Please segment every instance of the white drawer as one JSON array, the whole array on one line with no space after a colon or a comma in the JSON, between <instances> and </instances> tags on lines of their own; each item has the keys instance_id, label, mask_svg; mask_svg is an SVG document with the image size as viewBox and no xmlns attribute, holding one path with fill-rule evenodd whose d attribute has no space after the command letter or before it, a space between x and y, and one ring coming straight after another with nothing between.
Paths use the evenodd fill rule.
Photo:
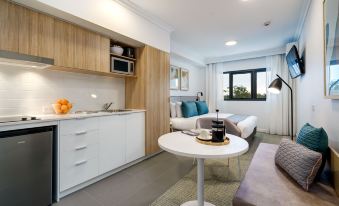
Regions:
<instances>
[{"instance_id":1,"label":"white drawer","mask_svg":"<svg viewBox=\"0 0 339 206\"><path fill-rule=\"evenodd\" d=\"M60 168L66 168L74 166L77 162L88 159L94 158L98 158L99 154L99 144L90 144L92 145L80 146L71 150L68 150L60 151Z\"/></svg>"},{"instance_id":2,"label":"white drawer","mask_svg":"<svg viewBox=\"0 0 339 206\"><path fill-rule=\"evenodd\" d=\"M93 117L93 118L76 119L68 120L64 120L60 121L60 135L75 134L79 134L93 130L98 130L98 118Z\"/></svg>"},{"instance_id":3,"label":"white drawer","mask_svg":"<svg viewBox=\"0 0 339 206\"><path fill-rule=\"evenodd\" d=\"M89 159L83 159L76 161L71 165L62 165L64 166L60 168L60 192L64 191L70 188L87 181L99 175L98 168L98 158L91 158Z\"/></svg>"},{"instance_id":4,"label":"white drawer","mask_svg":"<svg viewBox=\"0 0 339 206\"><path fill-rule=\"evenodd\" d=\"M99 132L97 131L92 131L94 130L90 131L87 131L79 133L73 134L68 134L60 135L60 150L63 151L72 151L81 150L85 148L91 146L89 145L99 144Z\"/></svg>"}]
</instances>

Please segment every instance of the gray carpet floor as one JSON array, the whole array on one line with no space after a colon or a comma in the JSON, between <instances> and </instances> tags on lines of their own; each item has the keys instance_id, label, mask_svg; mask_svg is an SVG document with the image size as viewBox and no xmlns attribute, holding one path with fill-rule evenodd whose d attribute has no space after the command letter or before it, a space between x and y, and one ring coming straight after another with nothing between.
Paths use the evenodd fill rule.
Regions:
<instances>
[{"instance_id":1,"label":"gray carpet floor","mask_svg":"<svg viewBox=\"0 0 339 206\"><path fill-rule=\"evenodd\" d=\"M240 157L241 174L239 174L237 158L231 158L228 165L227 159L209 160L205 160L205 201L209 202L217 206L225 206L232 205L232 200L240 184L241 179L243 178L250 164L252 158L259 144L262 142L266 143L279 144L283 136L271 135L261 133L257 133L253 141L250 145L249 151ZM151 206L178 206L185 202L196 199L196 179L197 173L195 166L191 171L152 203Z\"/></svg>"}]
</instances>

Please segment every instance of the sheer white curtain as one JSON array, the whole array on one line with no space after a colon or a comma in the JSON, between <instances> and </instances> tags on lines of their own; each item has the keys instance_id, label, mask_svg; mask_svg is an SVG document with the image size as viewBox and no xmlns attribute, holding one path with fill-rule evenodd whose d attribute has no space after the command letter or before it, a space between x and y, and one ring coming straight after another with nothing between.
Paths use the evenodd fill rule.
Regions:
<instances>
[{"instance_id":1,"label":"sheer white curtain","mask_svg":"<svg viewBox=\"0 0 339 206\"><path fill-rule=\"evenodd\" d=\"M206 70L206 79L205 84L206 82L206 101L208 105L210 111L213 112L217 109L218 104L218 100L221 98L222 94L222 76L220 73L222 70L223 63L214 63L212 64L208 64Z\"/></svg>"},{"instance_id":2,"label":"sheer white curtain","mask_svg":"<svg viewBox=\"0 0 339 206\"><path fill-rule=\"evenodd\" d=\"M273 94L268 92L267 96L269 125L268 126L268 132L271 134L285 135L289 135L290 131L289 132L290 124L290 92L287 86L283 84L280 94ZM287 64L285 58L285 54L280 54L282 55L278 55L270 56L266 57L267 71L267 87L275 79L277 78L276 74L280 75L292 88L294 88L288 72Z\"/></svg>"}]
</instances>

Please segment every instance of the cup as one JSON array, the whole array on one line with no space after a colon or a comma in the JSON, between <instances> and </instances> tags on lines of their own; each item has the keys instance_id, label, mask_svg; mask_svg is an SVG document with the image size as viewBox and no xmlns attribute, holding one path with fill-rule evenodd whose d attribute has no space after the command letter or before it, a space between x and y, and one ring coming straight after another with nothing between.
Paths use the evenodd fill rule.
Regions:
<instances>
[{"instance_id":1,"label":"cup","mask_svg":"<svg viewBox=\"0 0 339 206\"><path fill-rule=\"evenodd\" d=\"M200 137L204 139L208 139L210 135L210 134L209 130L203 129L200 131Z\"/></svg>"}]
</instances>

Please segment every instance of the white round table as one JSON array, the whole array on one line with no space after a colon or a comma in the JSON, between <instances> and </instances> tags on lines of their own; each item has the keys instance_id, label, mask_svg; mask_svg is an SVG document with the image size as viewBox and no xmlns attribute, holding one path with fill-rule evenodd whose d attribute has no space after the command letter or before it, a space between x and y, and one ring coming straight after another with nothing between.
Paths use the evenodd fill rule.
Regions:
<instances>
[{"instance_id":1,"label":"white round table","mask_svg":"<svg viewBox=\"0 0 339 206\"><path fill-rule=\"evenodd\" d=\"M197 158L197 200L184 203L182 206L213 206L213 204L204 201L204 160L206 159L225 158L236 157L241 155L247 152L249 147L248 142L241 138L227 133L227 138L228 136L231 142L227 145L221 146L217 146L205 145L197 142L194 136L190 136L182 133L183 132L174 132L163 135L158 139L158 143L161 148L166 151L177 155L182 156L188 157Z\"/></svg>"}]
</instances>

